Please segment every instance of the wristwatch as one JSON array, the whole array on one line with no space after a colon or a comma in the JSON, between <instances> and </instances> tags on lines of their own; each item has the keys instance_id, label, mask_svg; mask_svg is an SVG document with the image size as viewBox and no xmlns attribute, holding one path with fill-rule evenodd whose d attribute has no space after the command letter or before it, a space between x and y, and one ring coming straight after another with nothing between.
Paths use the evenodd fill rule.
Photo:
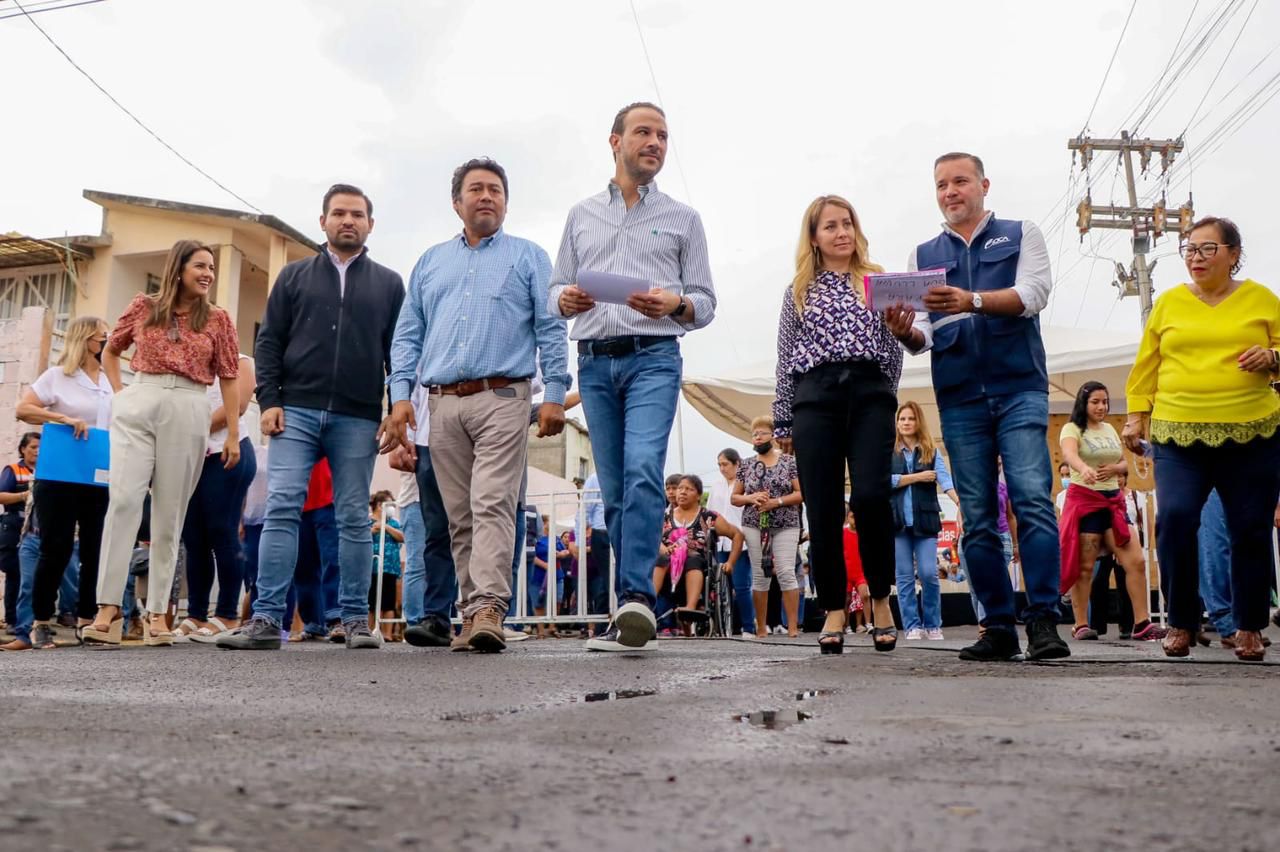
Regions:
<instances>
[{"instance_id":1,"label":"wristwatch","mask_svg":"<svg viewBox=\"0 0 1280 852\"><path fill-rule=\"evenodd\" d=\"M983 298L981 292L972 292L972 312L977 313L982 313L983 303Z\"/></svg>"},{"instance_id":2,"label":"wristwatch","mask_svg":"<svg viewBox=\"0 0 1280 852\"><path fill-rule=\"evenodd\" d=\"M687 304L682 295L678 306L672 311L671 316L674 318L679 318L683 316L687 308Z\"/></svg>"}]
</instances>

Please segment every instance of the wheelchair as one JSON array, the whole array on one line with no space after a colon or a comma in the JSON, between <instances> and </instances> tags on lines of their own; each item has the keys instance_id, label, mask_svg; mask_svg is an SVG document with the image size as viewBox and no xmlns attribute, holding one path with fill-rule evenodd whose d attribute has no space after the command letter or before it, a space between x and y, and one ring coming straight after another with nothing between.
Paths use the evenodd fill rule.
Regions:
<instances>
[{"instance_id":1,"label":"wheelchair","mask_svg":"<svg viewBox=\"0 0 1280 852\"><path fill-rule=\"evenodd\" d=\"M703 587L698 609L693 611L678 609L684 604L673 600L669 580L664 583L664 589L658 590L658 604L656 608L656 618L660 621L669 616L680 626L690 625L694 637L715 638L731 637L733 630L733 586L731 576L714 556L705 572ZM718 537L713 532L708 538L708 553L718 554Z\"/></svg>"}]
</instances>

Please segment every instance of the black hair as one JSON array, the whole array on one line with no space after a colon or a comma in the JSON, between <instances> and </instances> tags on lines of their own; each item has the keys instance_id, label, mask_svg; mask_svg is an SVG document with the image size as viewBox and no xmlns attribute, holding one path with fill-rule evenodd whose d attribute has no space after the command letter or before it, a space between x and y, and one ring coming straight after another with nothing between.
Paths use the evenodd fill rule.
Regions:
<instances>
[{"instance_id":1,"label":"black hair","mask_svg":"<svg viewBox=\"0 0 1280 852\"><path fill-rule=\"evenodd\" d=\"M463 182L468 174L474 170L484 170L492 172L498 176L502 184L504 197L509 198L509 187L506 172L500 164L488 157L482 157L469 160L454 170L451 185L451 197L453 201L458 201L461 196Z\"/></svg>"},{"instance_id":2,"label":"black hair","mask_svg":"<svg viewBox=\"0 0 1280 852\"><path fill-rule=\"evenodd\" d=\"M673 487L678 485L684 475L679 473L668 475L664 483L665 487Z\"/></svg>"},{"instance_id":3,"label":"black hair","mask_svg":"<svg viewBox=\"0 0 1280 852\"><path fill-rule=\"evenodd\" d=\"M741 460L740 452L731 447L721 451L718 455L723 457L731 463L735 465L739 464Z\"/></svg>"},{"instance_id":4,"label":"black hair","mask_svg":"<svg viewBox=\"0 0 1280 852\"><path fill-rule=\"evenodd\" d=\"M966 152L960 152L956 151L943 154L935 160L935 170L939 164L945 162L966 159L970 160L976 168L978 177L985 178L985 168L983 162L980 157Z\"/></svg>"},{"instance_id":5,"label":"black hair","mask_svg":"<svg viewBox=\"0 0 1280 852\"><path fill-rule=\"evenodd\" d=\"M650 109L656 112L664 118L666 117L665 111L657 105L650 102L641 101L632 103L620 109L616 115L611 128L611 134L616 135L622 135L625 130L626 116L635 109L644 108Z\"/></svg>"},{"instance_id":6,"label":"black hair","mask_svg":"<svg viewBox=\"0 0 1280 852\"><path fill-rule=\"evenodd\" d=\"M701 478L695 474L684 474L680 476L680 482L684 482L687 481L694 486L695 489L700 495L703 491L703 484Z\"/></svg>"},{"instance_id":7,"label":"black hair","mask_svg":"<svg viewBox=\"0 0 1280 852\"><path fill-rule=\"evenodd\" d=\"M365 194L363 190L351 184L338 183L331 186L325 194L323 199L322 214L328 215L331 200L335 195L344 194L358 196L364 199L367 208L366 213L371 219L373 215L373 205L369 197Z\"/></svg>"},{"instance_id":8,"label":"black hair","mask_svg":"<svg viewBox=\"0 0 1280 852\"><path fill-rule=\"evenodd\" d=\"M1108 393L1108 405L1109 403L1109 393L1105 385L1096 381L1087 381L1079 388L1073 406L1070 419L1079 429L1083 430L1087 428L1088 422L1088 402L1091 395L1099 390Z\"/></svg>"},{"instance_id":9,"label":"black hair","mask_svg":"<svg viewBox=\"0 0 1280 852\"><path fill-rule=\"evenodd\" d=\"M28 431L22 435L20 441L18 449L21 452L26 449L33 440L40 440L41 436L41 433L37 431Z\"/></svg>"},{"instance_id":10,"label":"black hair","mask_svg":"<svg viewBox=\"0 0 1280 852\"><path fill-rule=\"evenodd\" d=\"M1223 248L1235 248L1239 250L1239 254L1230 271L1232 275L1237 274L1242 266L1244 258L1242 239L1238 226L1231 220L1224 217L1206 216L1193 223L1187 233L1189 234L1193 231L1202 227L1212 226L1217 228L1223 240L1222 244Z\"/></svg>"}]
</instances>

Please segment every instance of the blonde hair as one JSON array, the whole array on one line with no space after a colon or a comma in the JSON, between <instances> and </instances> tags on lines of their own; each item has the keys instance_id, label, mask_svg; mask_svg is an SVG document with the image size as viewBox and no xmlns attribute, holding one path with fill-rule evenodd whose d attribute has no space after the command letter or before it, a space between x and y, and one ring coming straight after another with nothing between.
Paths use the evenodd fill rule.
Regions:
<instances>
[{"instance_id":1,"label":"blonde hair","mask_svg":"<svg viewBox=\"0 0 1280 852\"><path fill-rule=\"evenodd\" d=\"M772 418L767 416L759 416L752 419L750 426L750 431L754 432L758 428L766 428L772 433L774 426L774 422Z\"/></svg>"},{"instance_id":2,"label":"blonde hair","mask_svg":"<svg viewBox=\"0 0 1280 852\"><path fill-rule=\"evenodd\" d=\"M855 210L847 200L837 195L823 195L815 199L806 209L802 222L802 228L796 254L796 273L792 283L792 294L797 313L803 314L806 295L821 266L822 260L819 250L813 243L822 210L828 203L849 211L854 227L854 250L850 267L850 284L860 302L864 299L861 280L866 274L882 272L882 267L870 261L868 243Z\"/></svg>"},{"instance_id":3,"label":"blonde hair","mask_svg":"<svg viewBox=\"0 0 1280 852\"><path fill-rule=\"evenodd\" d=\"M922 464L932 465L934 461L936 446L930 435L921 407L914 401L908 401L900 405L895 416L895 452L900 452L906 447L901 434L897 427L897 417L905 410L911 410L917 420L916 438L919 444L920 452L920 460Z\"/></svg>"},{"instance_id":4,"label":"blonde hair","mask_svg":"<svg viewBox=\"0 0 1280 852\"><path fill-rule=\"evenodd\" d=\"M101 330L105 330L107 324L99 317L86 315L78 317L69 323L64 335L64 346L56 365L61 367L64 374L70 376L75 374L80 368L86 354L88 341Z\"/></svg>"},{"instance_id":5,"label":"blonde hair","mask_svg":"<svg viewBox=\"0 0 1280 852\"><path fill-rule=\"evenodd\" d=\"M194 240L178 240L170 250L166 262L159 292L151 298L151 312L146 323L148 327L168 328L172 321L181 291L181 275L186 265L197 251L206 251L216 260L217 254L211 247ZM200 296L191 309L188 319L188 327L197 333L204 330L209 318L211 307L207 294Z\"/></svg>"}]
</instances>

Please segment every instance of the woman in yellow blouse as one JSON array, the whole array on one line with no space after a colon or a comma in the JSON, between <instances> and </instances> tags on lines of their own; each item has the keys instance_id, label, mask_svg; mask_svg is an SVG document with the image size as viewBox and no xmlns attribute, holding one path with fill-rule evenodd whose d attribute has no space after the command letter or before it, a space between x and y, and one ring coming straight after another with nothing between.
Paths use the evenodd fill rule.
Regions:
<instances>
[{"instance_id":1,"label":"woman in yellow blouse","mask_svg":"<svg viewBox=\"0 0 1280 852\"><path fill-rule=\"evenodd\" d=\"M1268 620L1271 527L1280 489L1280 400L1268 384L1280 369L1280 298L1252 279L1236 280L1243 256L1239 229L1230 220L1208 216L1194 224L1181 251L1192 280L1160 296L1149 318L1127 387L1129 413L1122 438L1131 450L1143 453L1148 436L1153 444L1158 505L1157 550L1162 570L1169 573L1170 630L1163 643L1166 656L1188 656L1201 620L1198 580L1197 535L1201 510L1210 491L1216 487L1224 503L1231 540L1232 609L1239 626L1236 653L1240 659L1259 661L1265 656L1261 634Z\"/></svg>"}]
</instances>

